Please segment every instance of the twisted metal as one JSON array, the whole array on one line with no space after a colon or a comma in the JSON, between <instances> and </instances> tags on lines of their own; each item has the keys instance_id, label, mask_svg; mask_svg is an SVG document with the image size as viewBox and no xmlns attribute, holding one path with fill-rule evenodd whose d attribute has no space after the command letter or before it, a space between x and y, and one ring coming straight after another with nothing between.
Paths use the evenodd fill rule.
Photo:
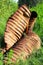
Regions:
<instances>
[{"instance_id":1,"label":"twisted metal","mask_svg":"<svg viewBox=\"0 0 43 65\"><path fill-rule=\"evenodd\" d=\"M28 56L32 54L33 50L35 51L39 49L40 47L40 42L41 42L39 37L37 37L39 36L34 33L35 32L29 31L28 34L19 41L15 47L15 44L13 48L12 46L12 49L14 52L11 58L10 59L11 62L15 62L19 59L21 58L23 60L24 59L25 60ZM8 59L6 58L8 57L5 57L4 62L6 63Z\"/></svg>"}]
</instances>

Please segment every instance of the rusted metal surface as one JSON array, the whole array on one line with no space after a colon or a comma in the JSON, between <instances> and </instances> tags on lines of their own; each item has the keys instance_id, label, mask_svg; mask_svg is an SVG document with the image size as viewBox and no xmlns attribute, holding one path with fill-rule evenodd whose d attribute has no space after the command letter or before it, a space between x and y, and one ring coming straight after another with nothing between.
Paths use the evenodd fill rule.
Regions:
<instances>
[{"instance_id":1,"label":"rusted metal surface","mask_svg":"<svg viewBox=\"0 0 43 65\"><path fill-rule=\"evenodd\" d=\"M6 51L8 51L10 48L13 50L13 54L12 57L10 58L10 61L14 62L21 58L21 59L24 59L25 60L29 55L31 55L33 51L33 50L36 50L40 48L40 43L41 43L41 41L40 38L38 37L39 36L32 31L33 28L34 26L34 24L37 17L37 13L34 11L32 12L29 10L26 5L23 5L8 20L6 25L5 34L4 34L4 40L6 45L5 45L5 48L2 50L2 52L4 54L5 52L7 53ZM4 58L4 63L6 63L7 62L7 57ZM25 33L24 37L22 37L23 33ZM25 30L27 30L25 31ZM26 34L26 33L28 33ZM15 44L17 44L15 45ZM22 38L21 37L22 37ZM14 45L14 46L13 46Z\"/></svg>"},{"instance_id":2,"label":"rusted metal surface","mask_svg":"<svg viewBox=\"0 0 43 65\"><path fill-rule=\"evenodd\" d=\"M6 50L7 50L13 46L22 36L22 35L25 30L27 26L28 24L29 26L29 21L31 14L30 10L28 9L26 5L22 5L17 11L17 12L12 15L8 20L6 26L4 37L4 40L6 44Z\"/></svg>"}]
</instances>

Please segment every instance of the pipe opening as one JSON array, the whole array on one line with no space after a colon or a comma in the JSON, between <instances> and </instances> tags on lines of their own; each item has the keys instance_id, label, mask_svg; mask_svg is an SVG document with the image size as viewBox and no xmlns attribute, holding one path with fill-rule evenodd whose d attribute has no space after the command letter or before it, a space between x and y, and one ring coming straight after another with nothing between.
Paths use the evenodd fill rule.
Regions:
<instances>
[{"instance_id":1,"label":"pipe opening","mask_svg":"<svg viewBox=\"0 0 43 65\"><path fill-rule=\"evenodd\" d=\"M34 11L32 11L31 14L31 18L36 18L37 17L37 13Z\"/></svg>"}]
</instances>

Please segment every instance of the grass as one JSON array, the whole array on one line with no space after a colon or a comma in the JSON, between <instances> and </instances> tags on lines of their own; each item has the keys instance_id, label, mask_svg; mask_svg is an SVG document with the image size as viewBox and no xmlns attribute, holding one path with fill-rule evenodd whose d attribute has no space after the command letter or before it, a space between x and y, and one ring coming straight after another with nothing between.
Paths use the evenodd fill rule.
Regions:
<instances>
[{"instance_id":1,"label":"grass","mask_svg":"<svg viewBox=\"0 0 43 65\"><path fill-rule=\"evenodd\" d=\"M42 43L41 44L41 48L30 56L26 61L23 61L21 60L15 64L11 64L14 65L43 65L43 3L41 4L39 4L35 7L31 8L32 12L33 10L37 12L38 14L37 20L34 27L34 31L38 34L41 39ZM10 3L12 2L8 3L6 3L7 1L4 2L4 0L3 1L3 4L1 0L0 0L0 48L2 43L3 43L4 30L5 30L6 23L10 15L14 13L18 8L18 7L17 3L12 3L14 2ZM4 57L1 51L0 52L0 65L3 65L3 57ZM11 49L8 55L8 58L9 60L11 56L13 52L12 53ZM8 60L8 63L5 65L11 65L10 61Z\"/></svg>"}]
</instances>

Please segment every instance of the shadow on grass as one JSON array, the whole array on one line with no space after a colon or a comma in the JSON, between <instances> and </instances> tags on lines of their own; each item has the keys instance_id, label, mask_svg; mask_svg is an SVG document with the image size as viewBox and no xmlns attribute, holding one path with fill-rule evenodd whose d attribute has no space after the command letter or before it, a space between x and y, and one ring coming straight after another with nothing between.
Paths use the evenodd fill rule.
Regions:
<instances>
[{"instance_id":1,"label":"shadow on grass","mask_svg":"<svg viewBox=\"0 0 43 65\"><path fill-rule=\"evenodd\" d=\"M2 36L4 35L0 36L0 48L3 48L1 49L5 48L6 45L4 41L4 36Z\"/></svg>"}]
</instances>

